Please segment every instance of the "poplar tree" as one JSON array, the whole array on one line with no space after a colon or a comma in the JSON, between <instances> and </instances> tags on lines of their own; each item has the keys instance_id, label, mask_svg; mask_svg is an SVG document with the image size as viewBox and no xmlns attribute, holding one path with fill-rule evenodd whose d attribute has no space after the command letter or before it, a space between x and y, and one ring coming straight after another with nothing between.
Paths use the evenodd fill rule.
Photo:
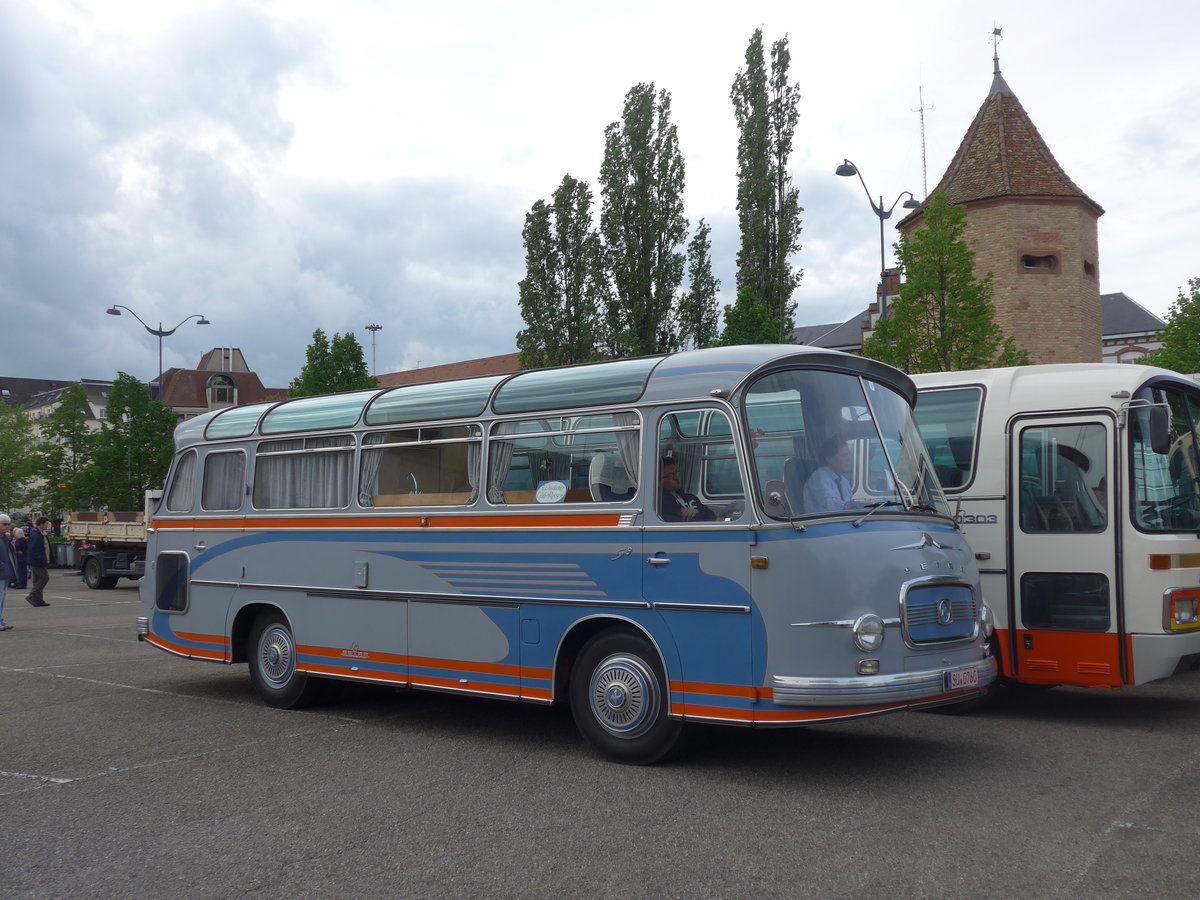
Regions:
<instances>
[{"instance_id":1,"label":"poplar tree","mask_svg":"<svg viewBox=\"0 0 1200 900\"><path fill-rule=\"evenodd\" d=\"M603 200L600 225L611 291L607 297L605 348L610 356L621 357L667 352L678 348L677 295L683 279L685 259L681 247L686 240L688 224L683 214L684 164L675 127L670 118L670 95L664 90L656 93L653 83L635 85L626 95L622 120L609 124L605 134L605 150L600 179Z\"/></svg>"},{"instance_id":2,"label":"poplar tree","mask_svg":"<svg viewBox=\"0 0 1200 900\"><path fill-rule=\"evenodd\" d=\"M519 304L525 328L518 332L516 339L522 369L582 363L597 359L597 331L603 294L603 281L600 239L592 224L592 194L588 184L567 174L555 191L550 205L539 199L527 214L522 234L526 255L526 276L519 284Z\"/></svg>"},{"instance_id":3,"label":"poplar tree","mask_svg":"<svg viewBox=\"0 0 1200 900\"><path fill-rule=\"evenodd\" d=\"M687 263L689 287L686 293L682 296L679 308L679 338L682 346L693 348L702 348L716 345L719 336L718 311L716 297L721 283L712 273L710 226L701 218L687 251Z\"/></svg>"},{"instance_id":4,"label":"poplar tree","mask_svg":"<svg viewBox=\"0 0 1200 900\"><path fill-rule=\"evenodd\" d=\"M896 248L904 277L898 298L889 305L887 318L881 319L863 346L863 355L891 364L910 373L953 371L997 366L1029 364L1028 352L1018 349L1012 337L1006 337L995 320L992 272L979 279L975 278L975 257L965 239L966 207L950 203L944 191L936 191L926 203L923 227L903 236Z\"/></svg>"},{"instance_id":5,"label":"poplar tree","mask_svg":"<svg viewBox=\"0 0 1200 900\"><path fill-rule=\"evenodd\" d=\"M746 69L736 74L731 93L738 129L738 215L742 241L737 256L736 303L726 307L725 344L790 341L796 305L792 298L803 272L791 266L790 257L800 250L801 214L797 191L787 170L798 114L799 86L788 82L790 59L786 36L772 45L770 73L765 64L762 29L755 30L746 52Z\"/></svg>"},{"instance_id":6,"label":"poplar tree","mask_svg":"<svg viewBox=\"0 0 1200 900\"><path fill-rule=\"evenodd\" d=\"M1160 349L1151 352L1138 362L1158 366L1187 374L1200 373L1200 277L1190 279L1188 294L1181 288L1168 313L1166 324L1160 335L1163 345Z\"/></svg>"},{"instance_id":7,"label":"poplar tree","mask_svg":"<svg viewBox=\"0 0 1200 900\"><path fill-rule=\"evenodd\" d=\"M306 362L300 373L289 385L289 396L297 397L374 388L378 386L378 380L369 373L362 347L353 333L335 333L332 340L328 339L323 330L318 328L314 331L311 342L306 351Z\"/></svg>"}]
</instances>

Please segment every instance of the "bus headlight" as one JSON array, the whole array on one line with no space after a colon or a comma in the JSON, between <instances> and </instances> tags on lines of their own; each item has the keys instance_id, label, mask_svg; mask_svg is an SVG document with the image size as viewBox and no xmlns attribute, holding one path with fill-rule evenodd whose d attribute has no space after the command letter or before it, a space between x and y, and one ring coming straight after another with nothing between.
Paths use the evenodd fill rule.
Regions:
<instances>
[{"instance_id":1,"label":"bus headlight","mask_svg":"<svg viewBox=\"0 0 1200 900\"><path fill-rule=\"evenodd\" d=\"M1164 595L1164 629L1169 632L1200 628L1200 589L1191 588L1168 590Z\"/></svg>"},{"instance_id":2,"label":"bus headlight","mask_svg":"<svg viewBox=\"0 0 1200 900\"><path fill-rule=\"evenodd\" d=\"M994 624L994 615L987 603L982 603L980 610L980 627L985 638L989 638L993 635L995 627Z\"/></svg>"},{"instance_id":3,"label":"bus headlight","mask_svg":"<svg viewBox=\"0 0 1200 900\"><path fill-rule=\"evenodd\" d=\"M858 618L853 625L853 636L856 646L864 652L871 653L877 651L884 641L885 633L885 627L881 618L873 613Z\"/></svg>"}]
</instances>

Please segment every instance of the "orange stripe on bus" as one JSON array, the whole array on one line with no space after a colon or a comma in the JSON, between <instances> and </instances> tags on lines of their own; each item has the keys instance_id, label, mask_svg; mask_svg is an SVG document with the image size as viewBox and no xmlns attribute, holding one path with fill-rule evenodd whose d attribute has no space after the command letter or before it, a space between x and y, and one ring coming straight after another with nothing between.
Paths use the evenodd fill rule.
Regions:
<instances>
[{"instance_id":1,"label":"orange stripe on bus","mask_svg":"<svg viewBox=\"0 0 1200 900\"><path fill-rule=\"evenodd\" d=\"M780 724L792 722L804 722L851 717L902 708L907 704L897 704L856 709L785 710L741 709L695 704L672 704L672 712L680 714L686 717L752 723L771 723Z\"/></svg>"},{"instance_id":2,"label":"orange stripe on bus","mask_svg":"<svg viewBox=\"0 0 1200 900\"><path fill-rule=\"evenodd\" d=\"M671 691L676 692L682 692L690 694L704 694L714 696L729 696L752 700L761 699L770 699L772 691L768 688L760 688L751 686L681 681L671 682Z\"/></svg>"},{"instance_id":3,"label":"orange stripe on bus","mask_svg":"<svg viewBox=\"0 0 1200 900\"><path fill-rule=\"evenodd\" d=\"M179 631L175 631L174 634L181 639L205 643L217 644L223 647L229 647L230 643L230 639L222 635L212 635Z\"/></svg>"},{"instance_id":4,"label":"orange stripe on bus","mask_svg":"<svg viewBox=\"0 0 1200 900\"><path fill-rule=\"evenodd\" d=\"M219 652L194 648L175 643L153 634L148 634L145 639L153 645L165 650L187 657L223 662L227 662L227 654Z\"/></svg>"},{"instance_id":5,"label":"orange stripe on bus","mask_svg":"<svg viewBox=\"0 0 1200 900\"><path fill-rule=\"evenodd\" d=\"M1184 554L1150 554L1149 559L1149 566L1151 570L1164 570L1184 568L1200 568L1200 553L1186 553Z\"/></svg>"}]
</instances>

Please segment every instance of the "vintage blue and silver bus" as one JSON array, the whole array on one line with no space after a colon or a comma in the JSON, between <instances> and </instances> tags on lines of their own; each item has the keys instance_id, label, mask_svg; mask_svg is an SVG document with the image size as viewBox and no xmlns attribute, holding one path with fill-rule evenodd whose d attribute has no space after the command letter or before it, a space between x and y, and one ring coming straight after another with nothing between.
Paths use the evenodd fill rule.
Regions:
<instances>
[{"instance_id":1,"label":"vintage blue and silver bus","mask_svg":"<svg viewBox=\"0 0 1200 900\"><path fill-rule=\"evenodd\" d=\"M766 726L804 725L973 699L996 675L975 561L947 506L911 416L916 388L904 374L877 362L835 352L783 345L731 347L228 408L182 422L162 499L150 525L140 638L179 657L248 665L255 691L272 707L300 707L332 678L568 706L584 738L609 759L647 765L672 752L686 722ZM846 453L869 463L847 479Z\"/></svg>"}]
</instances>

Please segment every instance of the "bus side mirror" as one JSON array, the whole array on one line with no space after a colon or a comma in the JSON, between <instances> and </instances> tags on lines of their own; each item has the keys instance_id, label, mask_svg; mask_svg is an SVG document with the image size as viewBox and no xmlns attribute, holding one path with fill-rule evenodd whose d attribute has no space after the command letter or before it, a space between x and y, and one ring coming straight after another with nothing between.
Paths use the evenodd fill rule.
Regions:
<instances>
[{"instance_id":1,"label":"bus side mirror","mask_svg":"<svg viewBox=\"0 0 1200 900\"><path fill-rule=\"evenodd\" d=\"M1167 410L1163 407L1155 405L1149 408L1149 419L1148 423L1150 442L1153 452L1160 455L1166 455L1169 451L1171 443L1170 439Z\"/></svg>"}]
</instances>

